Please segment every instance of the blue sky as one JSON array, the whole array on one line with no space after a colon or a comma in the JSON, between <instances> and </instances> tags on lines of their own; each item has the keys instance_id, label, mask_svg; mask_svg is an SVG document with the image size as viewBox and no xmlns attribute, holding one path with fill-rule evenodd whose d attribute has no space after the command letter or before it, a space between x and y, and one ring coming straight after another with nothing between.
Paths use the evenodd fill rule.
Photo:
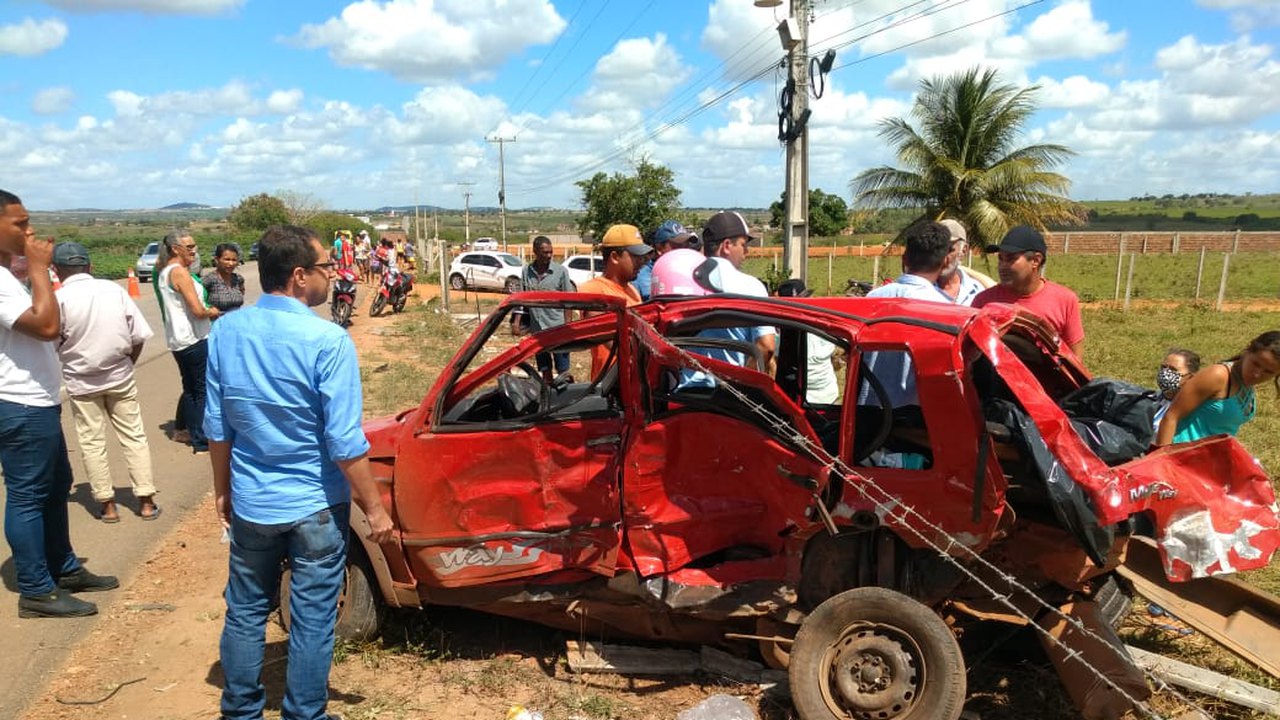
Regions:
<instances>
[{"instance_id":1,"label":"blue sky","mask_svg":"<svg viewBox=\"0 0 1280 720\"><path fill-rule=\"evenodd\" d=\"M308 194L330 207L354 209L415 202L461 206L461 182L475 182L473 204L496 205L498 150L486 137L516 137L505 153L509 207L577 207L576 180L647 157L672 167L687 206L763 206L779 197L785 156L775 137L778 74L769 67L783 56L773 27L787 10L755 8L750 0L394 0L278 2L249 0L0 0L0 161L6 169L4 185L36 210L73 207L142 208L187 201L229 206L248 194L285 190ZM843 43L822 99L812 101L810 185L848 197L848 180L862 170L894 159L876 133L879 119L907 114L919 79L981 64L998 68L1009 83L1041 85L1041 110L1027 127L1026 141L1065 143L1079 154L1063 169L1078 199L1121 198L1148 193L1280 192L1280 2L1270 0L813 0L812 52ZM716 103L710 100L761 74Z\"/></svg>"}]
</instances>

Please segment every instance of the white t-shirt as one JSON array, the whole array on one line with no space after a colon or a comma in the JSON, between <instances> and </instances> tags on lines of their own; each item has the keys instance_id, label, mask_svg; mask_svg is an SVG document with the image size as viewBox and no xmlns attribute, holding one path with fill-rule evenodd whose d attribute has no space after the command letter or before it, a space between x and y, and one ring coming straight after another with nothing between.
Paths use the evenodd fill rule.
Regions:
<instances>
[{"instance_id":1,"label":"white t-shirt","mask_svg":"<svg viewBox=\"0 0 1280 720\"><path fill-rule=\"evenodd\" d=\"M6 268L0 267L0 400L36 407L51 407L59 404L60 369L54 341L39 340L14 329L15 322L32 306L32 299L26 289Z\"/></svg>"},{"instance_id":2,"label":"white t-shirt","mask_svg":"<svg viewBox=\"0 0 1280 720\"><path fill-rule=\"evenodd\" d=\"M169 350L175 352L188 348L206 337L210 329L210 320L206 318L196 318L192 316L181 294L172 287L170 280L171 271L178 265L167 265L160 273L156 281L162 304L166 342ZM201 303L205 303L206 292L202 283L193 279L194 288Z\"/></svg>"},{"instance_id":3,"label":"white t-shirt","mask_svg":"<svg viewBox=\"0 0 1280 720\"><path fill-rule=\"evenodd\" d=\"M807 342L807 369L806 400L811 404L821 404L826 405L835 404L839 398L839 385L832 359L836 346L825 338L813 333L808 333L806 338Z\"/></svg>"}]
</instances>

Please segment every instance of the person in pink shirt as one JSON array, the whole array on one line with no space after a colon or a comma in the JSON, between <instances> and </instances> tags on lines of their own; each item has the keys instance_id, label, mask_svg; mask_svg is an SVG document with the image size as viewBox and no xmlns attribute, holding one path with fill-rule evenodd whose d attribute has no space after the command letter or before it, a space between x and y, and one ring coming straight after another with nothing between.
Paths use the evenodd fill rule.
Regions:
<instances>
[{"instance_id":1,"label":"person in pink shirt","mask_svg":"<svg viewBox=\"0 0 1280 720\"><path fill-rule=\"evenodd\" d=\"M979 293L972 302L972 307L979 308L992 303L1005 303L1020 306L1041 316L1056 332L1077 357L1082 357L1083 344L1085 336L1078 299L1075 293L1066 287L1045 279L1041 274L1047 258L1047 249L1043 235L1032 227L1023 225L1011 228L998 246L998 271L1000 283Z\"/></svg>"}]
</instances>

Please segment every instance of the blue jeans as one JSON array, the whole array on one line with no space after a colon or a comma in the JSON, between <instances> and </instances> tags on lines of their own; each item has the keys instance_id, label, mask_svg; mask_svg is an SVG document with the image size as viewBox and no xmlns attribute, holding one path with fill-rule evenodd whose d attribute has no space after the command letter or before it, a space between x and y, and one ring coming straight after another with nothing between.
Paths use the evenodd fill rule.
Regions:
<instances>
[{"instance_id":1,"label":"blue jeans","mask_svg":"<svg viewBox=\"0 0 1280 720\"><path fill-rule=\"evenodd\" d=\"M67 502L73 480L60 420L61 406L37 407L0 400L0 466L3 470L6 493L4 530L14 558L18 588L21 595L32 596L50 593L55 589L57 577L76 571L80 565L70 543Z\"/></svg>"},{"instance_id":2,"label":"blue jeans","mask_svg":"<svg viewBox=\"0 0 1280 720\"><path fill-rule=\"evenodd\" d=\"M191 437L191 446L197 450L207 450L208 442L203 429L203 421L205 412L206 392L207 339L203 339L189 347L172 353L179 368L183 391L179 401L179 408Z\"/></svg>"},{"instance_id":3,"label":"blue jeans","mask_svg":"<svg viewBox=\"0 0 1280 720\"><path fill-rule=\"evenodd\" d=\"M261 680L267 619L280 582L283 561L287 559L291 572L289 592L290 625L285 696L282 705L281 720L318 720L326 717L328 679L332 658L338 599L344 578L350 505L343 503L287 524L261 525L244 520L233 514L230 532L229 574L225 594L227 608L220 647L225 684L221 702L222 716L227 719L261 719L265 704L265 689Z\"/></svg>"},{"instance_id":4,"label":"blue jeans","mask_svg":"<svg viewBox=\"0 0 1280 720\"><path fill-rule=\"evenodd\" d=\"M536 355L536 362L539 371L545 372L551 368L554 360L555 373L558 375L568 371L570 367L570 356L568 352L541 352Z\"/></svg>"}]
</instances>

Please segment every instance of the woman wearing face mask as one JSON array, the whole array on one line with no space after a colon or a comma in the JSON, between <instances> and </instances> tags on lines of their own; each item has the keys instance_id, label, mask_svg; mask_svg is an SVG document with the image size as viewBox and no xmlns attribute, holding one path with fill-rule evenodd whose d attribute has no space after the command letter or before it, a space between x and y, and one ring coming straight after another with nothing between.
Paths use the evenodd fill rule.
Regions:
<instances>
[{"instance_id":1,"label":"woman wearing face mask","mask_svg":"<svg viewBox=\"0 0 1280 720\"><path fill-rule=\"evenodd\" d=\"M1174 347L1169 349L1157 372L1156 380L1160 393L1160 398L1153 423L1154 429L1158 432L1160 422L1170 407L1182 384L1200 369L1201 359L1197 353L1187 349Z\"/></svg>"},{"instance_id":2,"label":"woman wearing face mask","mask_svg":"<svg viewBox=\"0 0 1280 720\"><path fill-rule=\"evenodd\" d=\"M1227 361L1213 365L1197 373L1183 384L1157 430L1156 445L1166 445L1172 442L1187 442L1217 434L1235 435L1240 427L1256 413L1255 386L1272 380L1280 396L1280 331L1270 331L1257 336L1242 353Z\"/></svg>"}]
</instances>

